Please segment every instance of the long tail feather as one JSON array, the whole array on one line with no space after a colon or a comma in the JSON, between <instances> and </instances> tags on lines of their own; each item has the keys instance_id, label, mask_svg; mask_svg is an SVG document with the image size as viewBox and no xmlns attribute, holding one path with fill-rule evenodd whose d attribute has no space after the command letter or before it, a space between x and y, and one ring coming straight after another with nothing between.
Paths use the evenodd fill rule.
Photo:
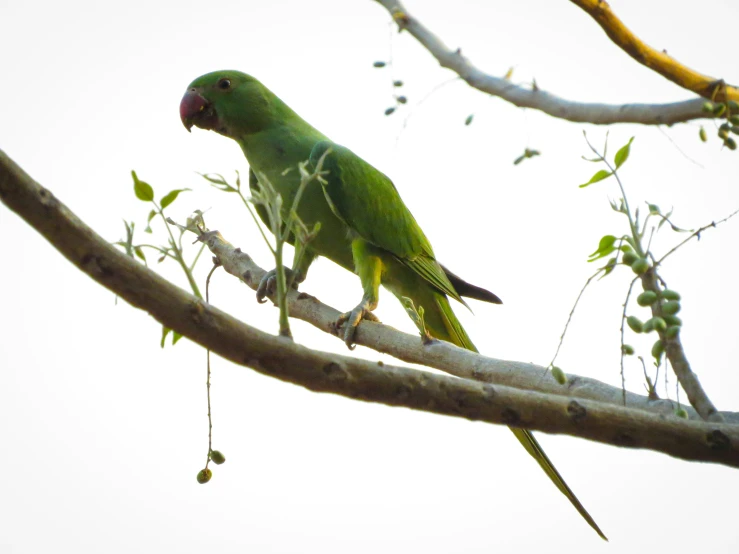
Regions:
<instances>
[{"instance_id":1,"label":"long tail feather","mask_svg":"<svg viewBox=\"0 0 739 554\"><path fill-rule=\"evenodd\" d=\"M598 534L602 538L607 541L607 538L564 480L547 456L531 432L525 429L517 428L509 428L527 451L536 461L559 490L566 497L585 520ZM476 348L452 310L447 298L440 294L436 294L436 303L444 325L445 329L435 329L433 325L429 329L432 335L438 338L449 341L463 348L477 352Z\"/></svg>"}]
</instances>

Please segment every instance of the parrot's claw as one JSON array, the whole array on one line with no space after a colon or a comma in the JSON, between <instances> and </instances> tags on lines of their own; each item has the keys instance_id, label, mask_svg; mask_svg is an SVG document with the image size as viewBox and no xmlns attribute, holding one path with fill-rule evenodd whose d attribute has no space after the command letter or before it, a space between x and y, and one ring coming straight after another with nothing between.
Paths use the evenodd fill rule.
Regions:
<instances>
[{"instance_id":1,"label":"parrot's claw","mask_svg":"<svg viewBox=\"0 0 739 554\"><path fill-rule=\"evenodd\" d=\"M357 327L362 320L367 320L380 323L379 319L371 310L369 301L363 301L350 312L347 312L340 315L336 322L336 329L341 328L345 323L344 336L344 342L351 351L355 349L354 337Z\"/></svg>"},{"instance_id":2,"label":"parrot's claw","mask_svg":"<svg viewBox=\"0 0 739 554\"><path fill-rule=\"evenodd\" d=\"M266 297L271 297L276 293L277 287L277 270L273 269L264 274L260 282L256 292L257 300L260 304L266 302ZM299 280L295 278L294 272L288 268L284 268L285 273L285 277L289 287L297 290L299 282Z\"/></svg>"}]
</instances>

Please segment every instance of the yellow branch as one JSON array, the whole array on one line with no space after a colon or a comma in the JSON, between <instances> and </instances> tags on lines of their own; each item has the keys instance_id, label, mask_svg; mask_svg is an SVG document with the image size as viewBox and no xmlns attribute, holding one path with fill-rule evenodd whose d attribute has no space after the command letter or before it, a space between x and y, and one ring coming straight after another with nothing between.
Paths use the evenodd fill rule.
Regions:
<instances>
[{"instance_id":1,"label":"yellow branch","mask_svg":"<svg viewBox=\"0 0 739 554\"><path fill-rule=\"evenodd\" d=\"M672 82L705 98L718 102L725 102L729 100L739 101L739 89L726 83L721 79L716 79L702 74L680 63L662 51L658 51L646 44L633 34L613 12L607 2L603 0L572 0L570 1L585 11L600 25L611 40L634 59Z\"/></svg>"}]
</instances>

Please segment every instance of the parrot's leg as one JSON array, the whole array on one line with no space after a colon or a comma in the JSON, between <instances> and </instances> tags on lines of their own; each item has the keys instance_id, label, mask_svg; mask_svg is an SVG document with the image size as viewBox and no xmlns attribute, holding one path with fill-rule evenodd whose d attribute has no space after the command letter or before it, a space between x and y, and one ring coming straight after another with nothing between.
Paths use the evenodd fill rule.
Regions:
<instances>
[{"instance_id":1,"label":"parrot's leg","mask_svg":"<svg viewBox=\"0 0 739 554\"><path fill-rule=\"evenodd\" d=\"M358 238L352 242L352 248L355 270L361 281L364 292L362 300L352 311L342 314L335 323L338 328L344 325L344 340L349 349L354 349L354 337L356 329L362 319L379 322L379 319L371 312L377 307L379 299L379 289L384 265L378 249L362 239Z\"/></svg>"},{"instance_id":2,"label":"parrot's leg","mask_svg":"<svg viewBox=\"0 0 739 554\"><path fill-rule=\"evenodd\" d=\"M292 267L294 269L284 268L287 286L297 290L299 284L303 282L307 276L308 270L311 264L315 259L317 255L311 251L306 249L304 251L298 267ZM276 268L267 272L260 281L256 294L258 303L265 303L266 297L271 296L277 291L277 281Z\"/></svg>"}]
</instances>

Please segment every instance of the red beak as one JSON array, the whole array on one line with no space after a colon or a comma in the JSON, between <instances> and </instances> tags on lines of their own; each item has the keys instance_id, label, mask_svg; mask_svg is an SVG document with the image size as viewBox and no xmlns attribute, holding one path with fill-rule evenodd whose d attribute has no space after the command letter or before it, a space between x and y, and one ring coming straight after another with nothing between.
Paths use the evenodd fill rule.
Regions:
<instances>
[{"instance_id":1,"label":"red beak","mask_svg":"<svg viewBox=\"0 0 739 554\"><path fill-rule=\"evenodd\" d=\"M197 123L199 118L203 116L210 104L199 94L194 89L190 89L185 94L182 99L180 106L180 115L182 122L186 129L190 132L192 126Z\"/></svg>"}]
</instances>

